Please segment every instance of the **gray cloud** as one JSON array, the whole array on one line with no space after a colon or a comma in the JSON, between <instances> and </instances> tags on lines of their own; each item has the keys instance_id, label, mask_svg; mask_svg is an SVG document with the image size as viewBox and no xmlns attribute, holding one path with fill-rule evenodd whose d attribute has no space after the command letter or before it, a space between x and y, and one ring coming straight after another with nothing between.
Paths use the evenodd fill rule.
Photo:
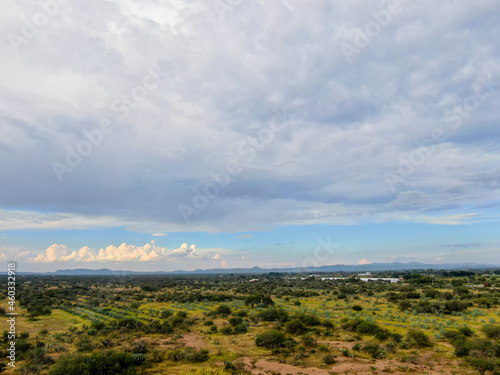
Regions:
<instances>
[{"instance_id":1,"label":"gray cloud","mask_svg":"<svg viewBox=\"0 0 500 375\"><path fill-rule=\"evenodd\" d=\"M450 0L432 4L401 1L401 12L349 63L344 59L339 43L351 42L356 28L363 28L382 7L358 1L341 4L299 1L289 6L282 2L251 2L234 8L220 19L209 2L193 1L144 4L131 0L123 2L77 1L61 5L60 11L15 53L7 37L2 39L0 86L0 157L2 228L91 225L89 218L100 217L111 225L161 232L177 230L249 231L277 225L319 223L351 223L357 220L432 220L454 223L471 219L469 206L479 207L474 217L487 216L498 189L498 165L500 149L490 143L497 135L498 91L485 100L454 129L445 119L448 111L474 93L478 78L488 77L498 81L500 70L498 43L500 4L492 0L458 4ZM197 191L211 181L210 172L223 171L229 160L237 160L243 168L187 226L179 212L179 203L190 205ZM54 161L66 163L68 147L75 151L87 132L96 130L104 117L116 125L60 183L51 165ZM424 162L391 192L383 175L397 172L401 160L407 158L438 128L442 128L447 139L433 144ZM288 109L287 126L251 159L239 152L242 144L268 126L285 105ZM9 2L1 13L0 34L22 34L23 15L29 18L39 9L37 1L21 3ZM163 73L158 85L128 107L127 117L112 105L141 85L150 67L157 68Z\"/></svg>"}]
</instances>

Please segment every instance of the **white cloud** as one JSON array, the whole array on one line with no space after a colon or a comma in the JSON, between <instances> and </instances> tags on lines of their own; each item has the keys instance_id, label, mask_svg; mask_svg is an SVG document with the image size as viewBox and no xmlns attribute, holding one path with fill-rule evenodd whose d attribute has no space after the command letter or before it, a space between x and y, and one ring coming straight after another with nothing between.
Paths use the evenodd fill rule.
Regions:
<instances>
[{"instance_id":1,"label":"white cloud","mask_svg":"<svg viewBox=\"0 0 500 375\"><path fill-rule=\"evenodd\" d=\"M365 258L362 259L358 261L358 265L367 265L371 263Z\"/></svg>"},{"instance_id":2,"label":"white cloud","mask_svg":"<svg viewBox=\"0 0 500 375\"><path fill-rule=\"evenodd\" d=\"M183 243L180 247L169 254L169 256L176 257L195 257L199 256L199 255L196 250L196 246L197 245L193 244L190 246L187 245L187 243Z\"/></svg>"},{"instance_id":3,"label":"white cloud","mask_svg":"<svg viewBox=\"0 0 500 375\"><path fill-rule=\"evenodd\" d=\"M193 259L206 260L210 259L217 260L221 259L221 252L228 253L229 251L225 249L205 249L198 251L195 244L190 245L183 243L179 248L171 250L157 245L155 241L151 241L143 246L136 246L123 243L119 246L110 245L97 251L87 246L82 247L78 250L72 250L63 244L54 244L47 248L45 252L29 259L29 261L40 263L63 262L103 263L114 262L149 262L158 261L175 258L179 259Z\"/></svg>"},{"instance_id":4,"label":"white cloud","mask_svg":"<svg viewBox=\"0 0 500 375\"><path fill-rule=\"evenodd\" d=\"M48 263L51 262L130 262L134 261L143 262L148 262L156 260L161 257L166 255L170 252L165 248L157 246L155 240L142 246L129 245L124 243L119 246L110 245L97 251L87 246L83 247L77 251L73 251L63 244L54 244L45 250L45 252L31 259L34 262ZM178 252L178 248L171 253ZM191 246L194 250L194 245Z\"/></svg>"}]
</instances>

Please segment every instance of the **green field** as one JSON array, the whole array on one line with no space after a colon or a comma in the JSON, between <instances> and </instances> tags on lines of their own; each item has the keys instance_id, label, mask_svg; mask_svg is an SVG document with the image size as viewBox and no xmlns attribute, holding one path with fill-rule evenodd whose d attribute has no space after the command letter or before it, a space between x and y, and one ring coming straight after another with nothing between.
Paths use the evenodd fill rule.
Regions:
<instances>
[{"instance_id":1,"label":"green field","mask_svg":"<svg viewBox=\"0 0 500 375\"><path fill-rule=\"evenodd\" d=\"M343 280L323 280L319 277L301 278L295 275L273 274L268 275L80 277L25 277L17 284L16 368L5 367L5 374L92 374L98 367L103 374L380 374L388 373L441 374L499 374L500 339L500 276L496 273L422 271L379 275L401 277L401 283L363 282L354 275ZM1 355L6 366L9 341L5 331ZM6 318L2 322L2 330L8 329ZM4 309L9 307L5 298Z\"/></svg>"}]
</instances>

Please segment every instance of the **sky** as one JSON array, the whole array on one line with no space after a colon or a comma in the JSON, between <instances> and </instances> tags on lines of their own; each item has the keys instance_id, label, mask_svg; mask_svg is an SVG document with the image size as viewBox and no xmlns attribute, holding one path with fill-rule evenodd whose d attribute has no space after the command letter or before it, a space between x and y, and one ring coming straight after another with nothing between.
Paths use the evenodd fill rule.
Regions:
<instances>
[{"instance_id":1,"label":"sky","mask_svg":"<svg viewBox=\"0 0 500 375\"><path fill-rule=\"evenodd\" d=\"M15 261L19 270L37 272L82 268L146 271L249 267L271 268L400 262L500 264L500 6L497 0L462 1L394 0L389 1L273 0L175 0L169 1L109 0L5 1L0 17L0 261L6 269L8 262Z\"/></svg>"}]
</instances>

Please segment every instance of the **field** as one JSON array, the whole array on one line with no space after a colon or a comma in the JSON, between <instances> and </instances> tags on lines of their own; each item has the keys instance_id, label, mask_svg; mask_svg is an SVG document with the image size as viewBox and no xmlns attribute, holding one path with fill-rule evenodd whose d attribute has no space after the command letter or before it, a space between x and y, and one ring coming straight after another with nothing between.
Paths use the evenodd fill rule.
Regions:
<instances>
[{"instance_id":1,"label":"field","mask_svg":"<svg viewBox=\"0 0 500 375\"><path fill-rule=\"evenodd\" d=\"M16 288L16 368L8 366L9 345L7 317L2 319L3 341L2 350L3 370L5 374L236 374L410 374L500 374L500 307L500 271L431 271L381 273L376 276L402 278L400 283L364 282L355 275L295 275L291 274L176 276L60 276L54 277L28 276L18 279ZM328 276L345 276L340 280L321 280ZM3 309L8 312L7 295L4 291Z\"/></svg>"}]
</instances>

